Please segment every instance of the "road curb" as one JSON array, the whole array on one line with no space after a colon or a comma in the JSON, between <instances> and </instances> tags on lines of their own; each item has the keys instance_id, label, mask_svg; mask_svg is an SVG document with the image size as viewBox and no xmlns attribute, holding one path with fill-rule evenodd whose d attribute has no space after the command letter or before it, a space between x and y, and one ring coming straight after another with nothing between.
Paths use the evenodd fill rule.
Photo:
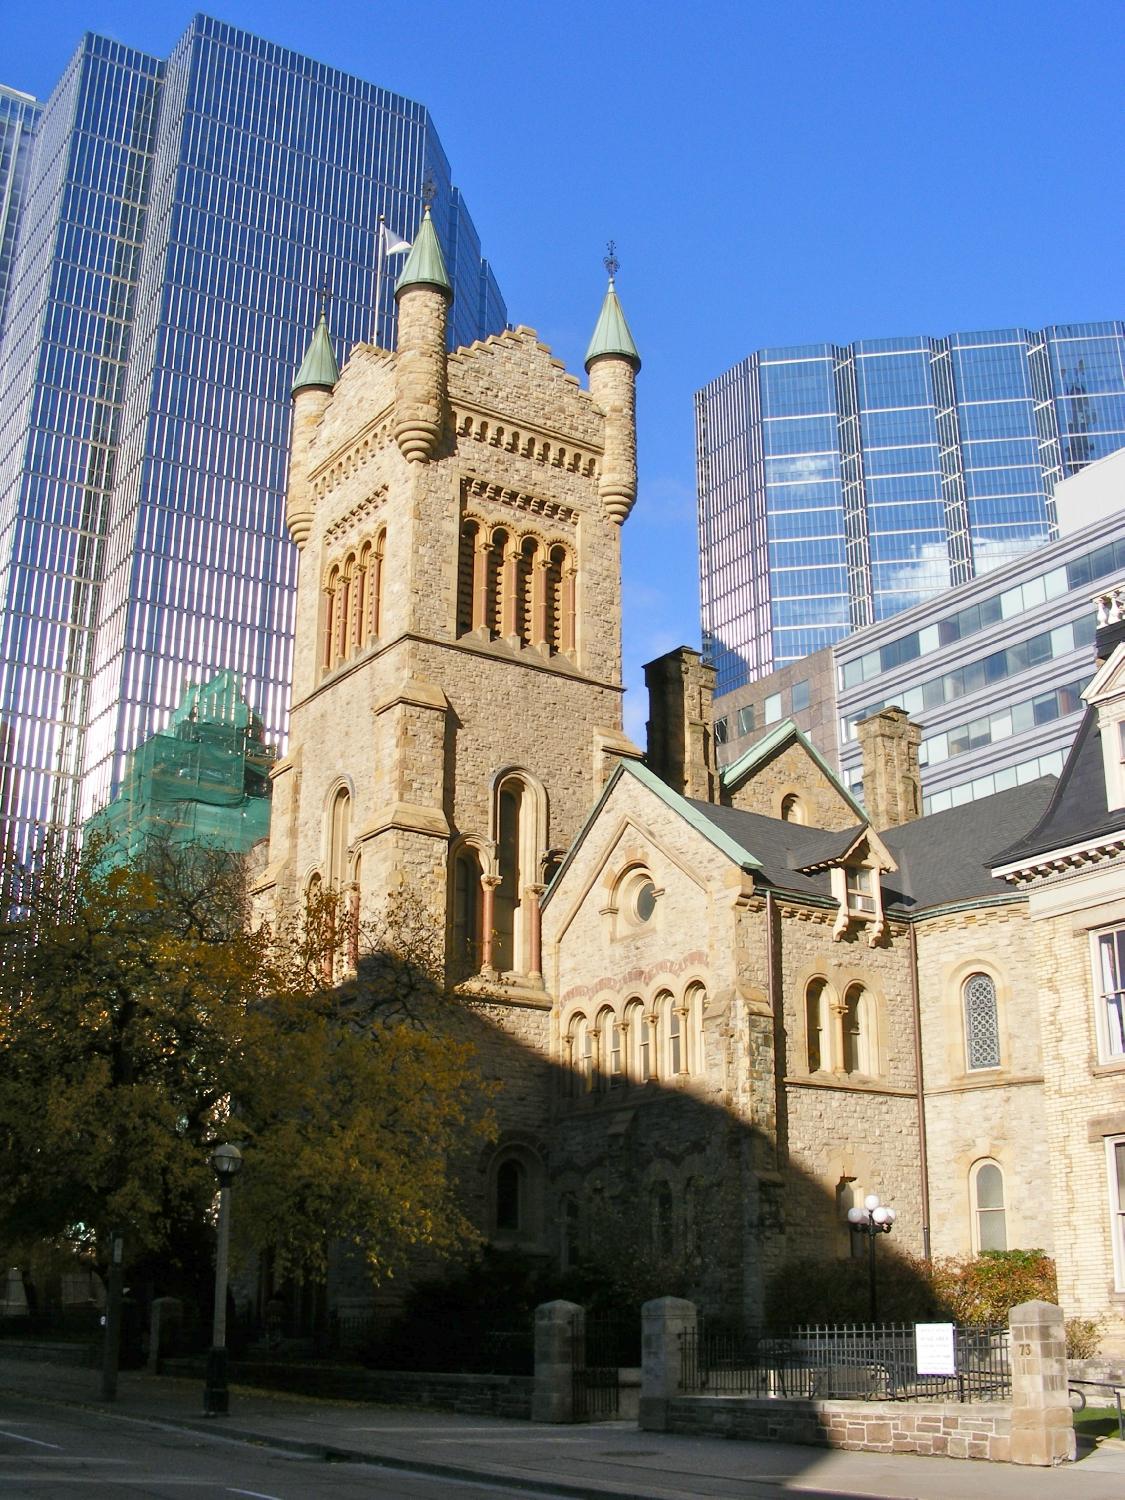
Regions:
<instances>
[{"instance_id":1,"label":"road curb","mask_svg":"<svg viewBox=\"0 0 1125 1500\"><path fill-rule=\"evenodd\" d=\"M10 1387L0 1387L2 1394L32 1404L69 1407L95 1412L124 1421L194 1432L204 1436L306 1456L327 1463L365 1464L389 1470L484 1484L572 1500L662 1500L659 1495L611 1485L575 1484L564 1480L550 1481L509 1471L474 1468L338 1446L318 1441L276 1436L253 1429L228 1426L225 1418L202 1416L198 1419L153 1413L124 1412L109 1403L14 1390Z\"/></svg>"}]
</instances>

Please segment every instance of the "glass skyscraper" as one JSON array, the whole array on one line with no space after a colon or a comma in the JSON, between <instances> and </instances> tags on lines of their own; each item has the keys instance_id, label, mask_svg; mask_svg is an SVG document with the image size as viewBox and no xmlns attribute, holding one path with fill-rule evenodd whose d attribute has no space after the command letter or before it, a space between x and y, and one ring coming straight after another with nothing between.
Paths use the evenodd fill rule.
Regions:
<instances>
[{"instance_id":1,"label":"glass skyscraper","mask_svg":"<svg viewBox=\"0 0 1125 1500\"><path fill-rule=\"evenodd\" d=\"M957 584L989 571L1057 535L1052 496L1057 481L1125 444L1125 323L1098 323L866 341L758 351L705 387L695 396L704 650L717 669L717 692L727 692Z\"/></svg>"},{"instance_id":2,"label":"glass skyscraper","mask_svg":"<svg viewBox=\"0 0 1125 1500\"><path fill-rule=\"evenodd\" d=\"M239 673L273 743L285 736L296 559L281 523L290 387L313 327L321 287L331 288L331 324L339 353L375 335L375 271L379 220L411 239L427 195L454 285L452 342L465 343L504 329L506 309L425 107L201 15L165 61L87 34L47 103L0 93L0 272L12 257L0 335L0 776L7 838L23 854L44 827L74 829L111 795L130 750L164 723L187 687L227 668ZM378 342L394 342L393 261L382 283Z\"/></svg>"}]
</instances>

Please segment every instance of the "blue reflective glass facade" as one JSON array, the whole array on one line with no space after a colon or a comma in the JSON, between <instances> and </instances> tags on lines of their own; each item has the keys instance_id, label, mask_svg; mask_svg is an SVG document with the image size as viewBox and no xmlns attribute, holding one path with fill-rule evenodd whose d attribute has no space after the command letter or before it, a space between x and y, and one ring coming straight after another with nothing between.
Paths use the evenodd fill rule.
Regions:
<instances>
[{"instance_id":1,"label":"blue reflective glass facade","mask_svg":"<svg viewBox=\"0 0 1125 1500\"><path fill-rule=\"evenodd\" d=\"M505 327L506 309L428 113L422 106L209 18L197 17L167 60L87 35L43 111L28 163L0 361L0 585L5 606L0 691L9 836L25 850L37 824L74 828L112 793L128 751L164 724L188 685L228 668L239 673L273 743L285 737L296 558L282 523L290 387L315 320L318 288L327 283L338 355L374 335L378 221L412 238L427 183L456 295L451 318L453 343L466 343ZM394 339L393 259L383 280L378 335L384 345Z\"/></svg>"},{"instance_id":2,"label":"blue reflective glass facade","mask_svg":"<svg viewBox=\"0 0 1125 1500\"><path fill-rule=\"evenodd\" d=\"M704 648L717 670L717 692L726 692L1006 562L1056 535L1052 498L1057 481L1125 444L1125 323L1053 326L1037 332L1016 329L761 350L708 385L695 397Z\"/></svg>"},{"instance_id":3,"label":"blue reflective glass facade","mask_svg":"<svg viewBox=\"0 0 1125 1500\"><path fill-rule=\"evenodd\" d=\"M19 218L26 187L28 163L33 132L43 108L32 96L0 86L0 329L2 329Z\"/></svg>"}]
</instances>

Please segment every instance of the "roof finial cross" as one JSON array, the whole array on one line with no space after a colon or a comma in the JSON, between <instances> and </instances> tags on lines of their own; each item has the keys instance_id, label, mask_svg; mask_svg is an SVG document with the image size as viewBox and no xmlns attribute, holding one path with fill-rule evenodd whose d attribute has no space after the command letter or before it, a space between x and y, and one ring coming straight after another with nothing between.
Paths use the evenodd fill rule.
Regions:
<instances>
[{"instance_id":1,"label":"roof finial cross","mask_svg":"<svg viewBox=\"0 0 1125 1500\"><path fill-rule=\"evenodd\" d=\"M604 258L603 263L608 274L611 286L619 269L619 262L616 252L615 240L611 239L607 243L607 253Z\"/></svg>"},{"instance_id":2,"label":"roof finial cross","mask_svg":"<svg viewBox=\"0 0 1125 1500\"><path fill-rule=\"evenodd\" d=\"M326 275L317 290L320 318L327 322L327 315L328 305L331 294L331 285L329 279Z\"/></svg>"},{"instance_id":3,"label":"roof finial cross","mask_svg":"<svg viewBox=\"0 0 1125 1500\"><path fill-rule=\"evenodd\" d=\"M437 185L432 173L428 170L421 186L421 196L426 209L430 208L437 196Z\"/></svg>"}]
</instances>

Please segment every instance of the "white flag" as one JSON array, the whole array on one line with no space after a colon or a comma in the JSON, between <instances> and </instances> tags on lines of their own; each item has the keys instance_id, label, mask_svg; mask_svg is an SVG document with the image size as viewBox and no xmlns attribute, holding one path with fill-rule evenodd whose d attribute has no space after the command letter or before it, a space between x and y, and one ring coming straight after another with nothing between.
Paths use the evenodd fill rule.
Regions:
<instances>
[{"instance_id":1,"label":"white flag","mask_svg":"<svg viewBox=\"0 0 1125 1500\"><path fill-rule=\"evenodd\" d=\"M411 248L411 242L405 239L387 227L385 223L380 223L380 233L382 241L381 249L384 256L403 252Z\"/></svg>"}]
</instances>

